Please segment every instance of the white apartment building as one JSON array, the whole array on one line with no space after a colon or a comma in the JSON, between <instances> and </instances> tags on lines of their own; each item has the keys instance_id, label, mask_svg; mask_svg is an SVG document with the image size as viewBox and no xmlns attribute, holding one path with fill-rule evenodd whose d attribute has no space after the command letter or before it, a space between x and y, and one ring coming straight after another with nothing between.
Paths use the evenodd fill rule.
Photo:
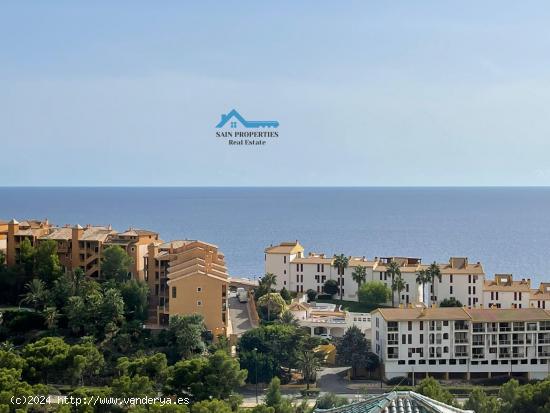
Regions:
<instances>
[{"instance_id":1,"label":"white apartment building","mask_svg":"<svg viewBox=\"0 0 550 413\"><path fill-rule=\"evenodd\" d=\"M323 292L323 285L327 280L332 279L338 281L342 289L343 300L357 301L358 284L352 279L352 274L358 266L364 266L366 270L366 281L381 281L391 288L391 278L387 273L387 264L394 260L399 263L401 274L405 283L405 289L399 293L395 291L394 298L395 305L401 304L408 305L424 301L422 285L417 284L416 279L420 270L428 268L428 265L422 264L420 258L402 257L376 257L372 260L362 257L349 257L349 263L342 276L338 275L337 269L332 266L333 258L324 254L310 253L305 257L303 245L297 241L283 243L265 248L265 272L275 274L277 278L277 289L284 287L290 291L305 292L310 289L319 293ZM433 285L424 286L431 296L430 303L439 303L446 298L455 297L464 304L470 306L479 306L483 301L484 272L481 263L470 264L467 258L461 258L451 257L448 263L438 264L442 275L442 281L436 280Z\"/></svg>"},{"instance_id":2,"label":"white apartment building","mask_svg":"<svg viewBox=\"0 0 550 413\"><path fill-rule=\"evenodd\" d=\"M428 375L444 379L460 378L464 379L483 378L501 375L523 376L532 379L544 379L550 374L550 313L543 309L536 308L500 309L495 308L489 309L456 307L454 308L390 308L378 309L372 312L372 343L373 349L383 362L385 377L390 378L404 376L422 378Z\"/></svg>"}]
</instances>

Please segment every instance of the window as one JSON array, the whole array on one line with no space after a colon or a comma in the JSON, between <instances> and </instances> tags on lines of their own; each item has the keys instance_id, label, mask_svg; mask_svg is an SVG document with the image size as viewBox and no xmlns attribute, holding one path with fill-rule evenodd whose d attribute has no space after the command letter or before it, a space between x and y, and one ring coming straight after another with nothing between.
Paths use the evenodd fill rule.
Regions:
<instances>
[{"instance_id":1,"label":"window","mask_svg":"<svg viewBox=\"0 0 550 413\"><path fill-rule=\"evenodd\" d=\"M402 344L406 344L406 336L404 333L402 336Z\"/></svg>"},{"instance_id":2,"label":"window","mask_svg":"<svg viewBox=\"0 0 550 413\"><path fill-rule=\"evenodd\" d=\"M453 274L450 274L450 283L453 283Z\"/></svg>"},{"instance_id":3,"label":"window","mask_svg":"<svg viewBox=\"0 0 550 413\"><path fill-rule=\"evenodd\" d=\"M412 329L412 321L408 321L408 330L411 331Z\"/></svg>"},{"instance_id":4,"label":"window","mask_svg":"<svg viewBox=\"0 0 550 413\"><path fill-rule=\"evenodd\" d=\"M197 292L202 292L202 287L197 287Z\"/></svg>"},{"instance_id":5,"label":"window","mask_svg":"<svg viewBox=\"0 0 550 413\"><path fill-rule=\"evenodd\" d=\"M424 335L422 334L420 334L419 339L420 344L423 344L424 340Z\"/></svg>"},{"instance_id":6,"label":"window","mask_svg":"<svg viewBox=\"0 0 550 413\"><path fill-rule=\"evenodd\" d=\"M287 262L287 257L285 256L283 256L283 261L285 265Z\"/></svg>"},{"instance_id":7,"label":"window","mask_svg":"<svg viewBox=\"0 0 550 413\"><path fill-rule=\"evenodd\" d=\"M449 291L452 296L453 292L453 286L452 285L448 288L450 288L450 291Z\"/></svg>"},{"instance_id":8,"label":"window","mask_svg":"<svg viewBox=\"0 0 550 413\"><path fill-rule=\"evenodd\" d=\"M471 283L472 281L472 276L470 275L468 275L468 283Z\"/></svg>"},{"instance_id":9,"label":"window","mask_svg":"<svg viewBox=\"0 0 550 413\"><path fill-rule=\"evenodd\" d=\"M176 287L172 287L172 298L176 298L177 296L177 291Z\"/></svg>"},{"instance_id":10,"label":"window","mask_svg":"<svg viewBox=\"0 0 550 413\"><path fill-rule=\"evenodd\" d=\"M409 293L409 285L407 282L406 287L406 293Z\"/></svg>"},{"instance_id":11,"label":"window","mask_svg":"<svg viewBox=\"0 0 550 413\"><path fill-rule=\"evenodd\" d=\"M197 301L197 306L202 306L202 301L200 300Z\"/></svg>"},{"instance_id":12,"label":"window","mask_svg":"<svg viewBox=\"0 0 550 413\"><path fill-rule=\"evenodd\" d=\"M408 334L408 344L412 344L412 334Z\"/></svg>"},{"instance_id":13,"label":"window","mask_svg":"<svg viewBox=\"0 0 550 413\"><path fill-rule=\"evenodd\" d=\"M424 329L424 325L423 321L420 321L420 330L423 330Z\"/></svg>"}]
</instances>

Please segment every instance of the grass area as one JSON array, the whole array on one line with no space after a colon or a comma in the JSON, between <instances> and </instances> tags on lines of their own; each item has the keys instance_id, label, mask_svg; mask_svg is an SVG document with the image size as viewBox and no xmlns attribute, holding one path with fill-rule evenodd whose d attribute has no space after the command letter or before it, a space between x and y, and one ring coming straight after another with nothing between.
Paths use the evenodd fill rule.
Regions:
<instances>
[{"instance_id":1,"label":"grass area","mask_svg":"<svg viewBox=\"0 0 550 413\"><path fill-rule=\"evenodd\" d=\"M360 302L335 299L319 299L315 302L324 303L330 303L342 306L342 309L351 312L360 312L365 313L370 312L376 309L385 306L375 305L375 306Z\"/></svg>"}]
</instances>

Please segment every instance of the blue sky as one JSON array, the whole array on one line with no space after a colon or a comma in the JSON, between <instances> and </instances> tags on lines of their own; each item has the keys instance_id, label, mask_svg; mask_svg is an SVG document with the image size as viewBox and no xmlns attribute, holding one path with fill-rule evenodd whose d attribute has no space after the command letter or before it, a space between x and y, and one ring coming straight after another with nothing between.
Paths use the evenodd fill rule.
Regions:
<instances>
[{"instance_id":1,"label":"blue sky","mask_svg":"<svg viewBox=\"0 0 550 413\"><path fill-rule=\"evenodd\" d=\"M454 185L550 185L550 5L544 1L393 1L316 1L152 2L73 2L5 1L0 7L0 185L283 185L405 186ZM215 137L215 123L233 107L250 119L278 119L280 138L264 147L232 147Z\"/></svg>"}]
</instances>

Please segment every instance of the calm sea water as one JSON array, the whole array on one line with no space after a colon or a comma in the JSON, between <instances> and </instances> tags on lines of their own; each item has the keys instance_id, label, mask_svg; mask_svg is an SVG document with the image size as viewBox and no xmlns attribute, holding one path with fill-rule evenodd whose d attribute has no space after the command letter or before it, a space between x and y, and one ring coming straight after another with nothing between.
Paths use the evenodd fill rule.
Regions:
<instances>
[{"instance_id":1,"label":"calm sea water","mask_svg":"<svg viewBox=\"0 0 550 413\"><path fill-rule=\"evenodd\" d=\"M298 239L308 251L373 256L407 256L422 257L424 262L448 260L449 256L469 256L471 261L482 261L487 273L512 273L518 277L531 277L533 281L550 280L550 188L0 188L0 219L48 218L56 224L112 224L115 229L123 230L131 226L159 231L164 240L189 238L204 240L218 245L224 253L231 275L251 277L263 274L263 249L272 243Z\"/></svg>"}]
</instances>

